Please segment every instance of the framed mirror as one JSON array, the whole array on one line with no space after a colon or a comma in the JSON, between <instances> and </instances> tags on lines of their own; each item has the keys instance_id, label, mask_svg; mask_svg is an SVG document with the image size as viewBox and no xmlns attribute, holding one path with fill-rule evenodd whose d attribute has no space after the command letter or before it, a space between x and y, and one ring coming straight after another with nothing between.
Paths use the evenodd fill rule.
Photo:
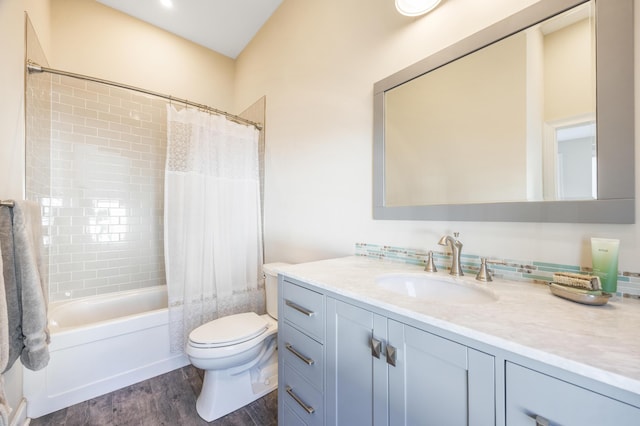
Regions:
<instances>
[{"instance_id":1,"label":"framed mirror","mask_svg":"<svg viewBox=\"0 0 640 426\"><path fill-rule=\"evenodd\" d=\"M374 89L374 170L373 207L374 219L612 223L631 223L635 222L633 75L633 0L543 0L496 24L375 84Z\"/></svg>"}]
</instances>

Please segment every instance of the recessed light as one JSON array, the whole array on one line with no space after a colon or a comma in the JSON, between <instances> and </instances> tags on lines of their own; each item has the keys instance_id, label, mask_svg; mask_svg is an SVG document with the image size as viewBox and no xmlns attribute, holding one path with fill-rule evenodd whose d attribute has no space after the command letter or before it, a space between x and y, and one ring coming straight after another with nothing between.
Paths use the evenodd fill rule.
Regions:
<instances>
[{"instance_id":1,"label":"recessed light","mask_svg":"<svg viewBox=\"0 0 640 426\"><path fill-rule=\"evenodd\" d=\"M396 9L402 14L408 16L417 16L425 14L435 8L439 4L441 0L395 0Z\"/></svg>"},{"instance_id":2,"label":"recessed light","mask_svg":"<svg viewBox=\"0 0 640 426\"><path fill-rule=\"evenodd\" d=\"M160 3L166 8L171 8L173 7L173 3L172 0L160 0Z\"/></svg>"}]
</instances>

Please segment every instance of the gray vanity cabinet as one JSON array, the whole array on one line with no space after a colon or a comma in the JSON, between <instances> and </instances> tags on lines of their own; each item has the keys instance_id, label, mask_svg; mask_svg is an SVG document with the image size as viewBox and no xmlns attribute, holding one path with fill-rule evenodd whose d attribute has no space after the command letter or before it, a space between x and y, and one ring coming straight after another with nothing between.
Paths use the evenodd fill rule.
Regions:
<instances>
[{"instance_id":1,"label":"gray vanity cabinet","mask_svg":"<svg viewBox=\"0 0 640 426\"><path fill-rule=\"evenodd\" d=\"M293 279L280 276L278 349L279 353L279 425L335 426L418 426L422 425L517 426L632 426L640 425L640 396L567 371L561 368L482 343L476 344L445 329L441 330L400 314Z\"/></svg>"},{"instance_id":2,"label":"gray vanity cabinet","mask_svg":"<svg viewBox=\"0 0 640 426\"><path fill-rule=\"evenodd\" d=\"M378 426L415 425L495 425L495 407L494 360L491 356L363 308L327 297L326 328L326 425L374 425Z\"/></svg>"}]
</instances>

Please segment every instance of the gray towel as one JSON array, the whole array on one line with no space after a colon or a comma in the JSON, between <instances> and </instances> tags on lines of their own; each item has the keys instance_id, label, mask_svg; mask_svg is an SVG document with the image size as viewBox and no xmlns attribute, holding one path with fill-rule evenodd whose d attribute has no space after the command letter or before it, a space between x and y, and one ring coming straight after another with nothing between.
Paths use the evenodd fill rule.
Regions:
<instances>
[{"instance_id":1,"label":"gray towel","mask_svg":"<svg viewBox=\"0 0 640 426\"><path fill-rule=\"evenodd\" d=\"M10 369L18 356L27 369L38 370L46 366L49 360L49 334L47 326L47 294L43 271L40 209L37 204L25 201L17 201L12 209L0 208L0 248L2 255L9 330L9 359L4 371Z\"/></svg>"},{"instance_id":2,"label":"gray towel","mask_svg":"<svg viewBox=\"0 0 640 426\"><path fill-rule=\"evenodd\" d=\"M9 347L8 324L6 298L4 297L5 293L4 278L2 273L0 273L0 372L4 371L8 363L9 355ZM4 378L0 373L0 426L9 424L9 416L10 408L6 399L4 388ZM2 271L2 254L0 251L0 271ZM6 208L0 207L0 211Z\"/></svg>"},{"instance_id":3,"label":"gray towel","mask_svg":"<svg viewBox=\"0 0 640 426\"><path fill-rule=\"evenodd\" d=\"M46 285L43 274L41 222L40 207L36 203L25 201L16 201L13 210L13 225L15 269L16 279L21 296L22 312L22 332L24 340L24 346L21 353L21 360L23 365L30 370L40 370L48 364L49 358L49 352L48 348L49 338L47 311L47 298Z\"/></svg>"},{"instance_id":4,"label":"gray towel","mask_svg":"<svg viewBox=\"0 0 640 426\"><path fill-rule=\"evenodd\" d=\"M7 362L2 369L3 373L12 367L15 361L20 355L23 345L21 322L22 314L20 296L15 275L15 271L13 235L13 212L11 208L7 207L0 207L0 250L2 255L4 287L6 297L8 336L8 357Z\"/></svg>"}]
</instances>

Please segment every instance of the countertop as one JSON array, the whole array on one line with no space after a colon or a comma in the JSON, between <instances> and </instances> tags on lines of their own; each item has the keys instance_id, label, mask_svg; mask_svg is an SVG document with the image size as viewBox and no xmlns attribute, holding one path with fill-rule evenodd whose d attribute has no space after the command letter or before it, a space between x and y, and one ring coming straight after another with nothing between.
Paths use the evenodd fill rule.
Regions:
<instances>
[{"instance_id":1,"label":"countertop","mask_svg":"<svg viewBox=\"0 0 640 426\"><path fill-rule=\"evenodd\" d=\"M640 395L640 301L627 298L613 298L604 306L591 306L579 304L552 295L546 285L511 281L495 278L493 282L482 283L469 276L462 277L466 285L480 286L497 297L497 301L479 304L428 303L383 289L375 284L374 279L382 274L397 273L420 273L449 277L446 272L427 273L419 266L358 256L353 256L286 266L280 272L285 275L314 285L320 288L373 305L440 328L517 354L535 359Z\"/></svg>"}]
</instances>

